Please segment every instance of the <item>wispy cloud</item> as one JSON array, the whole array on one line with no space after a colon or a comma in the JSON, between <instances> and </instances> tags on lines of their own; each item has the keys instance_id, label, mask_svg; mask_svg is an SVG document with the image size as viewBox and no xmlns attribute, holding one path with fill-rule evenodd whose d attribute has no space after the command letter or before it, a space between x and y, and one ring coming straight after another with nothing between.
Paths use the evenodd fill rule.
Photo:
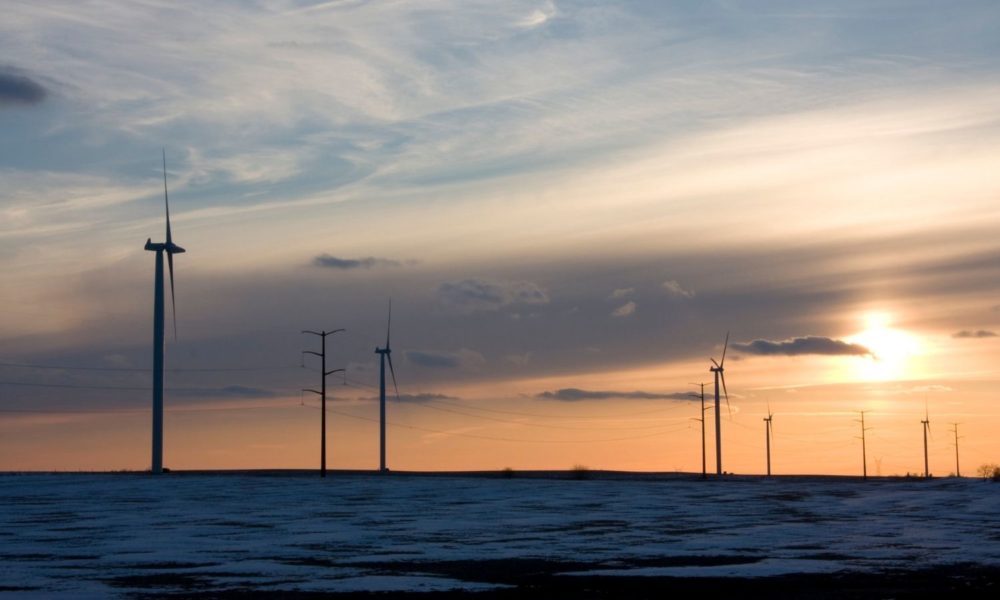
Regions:
<instances>
[{"instance_id":1,"label":"wispy cloud","mask_svg":"<svg viewBox=\"0 0 1000 600\"><path fill-rule=\"evenodd\" d=\"M409 403L426 403L441 400L460 400L456 397L437 393L419 393L417 394L400 394L398 397L394 394L387 394L387 400L392 402ZM366 397L360 399L366 401L378 401L379 397Z\"/></svg>"},{"instance_id":2,"label":"wispy cloud","mask_svg":"<svg viewBox=\"0 0 1000 600\"><path fill-rule=\"evenodd\" d=\"M661 286L669 295L684 298L693 298L695 294L694 291L684 289L677 281L671 280L667 280L662 283Z\"/></svg>"},{"instance_id":3,"label":"wispy cloud","mask_svg":"<svg viewBox=\"0 0 1000 600\"><path fill-rule=\"evenodd\" d=\"M466 279L458 281L442 283L438 289L438 296L442 303L463 312L494 311L508 305L539 304L547 304L549 300L548 294L536 284L528 281L502 282L494 282L477 279Z\"/></svg>"},{"instance_id":4,"label":"wispy cloud","mask_svg":"<svg viewBox=\"0 0 1000 600\"><path fill-rule=\"evenodd\" d=\"M275 391L262 388L238 385L230 385L217 388L181 388L169 390L171 393L179 396L213 398L272 398L278 395Z\"/></svg>"},{"instance_id":5,"label":"wispy cloud","mask_svg":"<svg viewBox=\"0 0 1000 600\"><path fill-rule=\"evenodd\" d=\"M401 266L401 262L395 260L375 257L353 258L340 258L325 253L313 258L312 264L316 266L341 270L370 269L375 267L386 266L392 267Z\"/></svg>"},{"instance_id":6,"label":"wispy cloud","mask_svg":"<svg viewBox=\"0 0 1000 600\"><path fill-rule=\"evenodd\" d=\"M632 301L629 301L612 311L611 316L617 318L622 318L632 316L636 312L637 306L636 302Z\"/></svg>"},{"instance_id":7,"label":"wispy cloud","mask_svg":"<svg viewBox=\"0 0 1000 600\"><path fill-rule=\"evenodd\" d=\"M417 366L431 368L455 369L460 368L479 368L486 362L482 354L473 350L463 348L457 352L444 352L409 350L405 352L407 361Z\"/></svg>"},{"instance_id":8,"label":"wispy cloud","mask_svg":"<svg viewBox=\"0 0 1000 600\"><path fill-rule=\"evenodd\" d=\"M862 345L820 336L805 336L779 341L773 341L762 339L758 339L748 343L736 343L731 346L733 350L754 355L782 355L787 356L810 355L829 355L872 356L872 351Z\"/></svg>"},{"instance_id":9,"label":"wispy cloud","mask_svg":"<svg viewBox=\"0 0 1000 600\"><path fill-rule=\"evenodd\" d=\"M965 338L984 338L997 337L997 333L993 331L981 329L979 330L963 330L953 333L951 337L960 339Z\"/></svg>"},{"instance_id":10,"label":"wispy cloud","mask_svg":"<svg viewBox=\"0 0 1000 600\"><path fill-rule=\"evenodd\" d=\"M571 402L589 400L627 399L650 400L682 400L689 401L695 399L691 392L684 392L661 393L642 391L622 391L586 390L575 388L565 388L554 391L546 391L536 395L537 399L554 400Z\"/></svg>"}]
</instances>

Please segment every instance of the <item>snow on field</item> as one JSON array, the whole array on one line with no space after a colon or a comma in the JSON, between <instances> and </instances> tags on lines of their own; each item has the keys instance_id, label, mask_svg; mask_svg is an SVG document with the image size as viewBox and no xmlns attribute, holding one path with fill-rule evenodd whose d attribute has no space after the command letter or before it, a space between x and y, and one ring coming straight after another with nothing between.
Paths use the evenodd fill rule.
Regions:
<instances>
[{"instance_id":1,"label":"snow on field","mask_svg":"<svg viewBox=\"0 0 1000 600\"><path fill-rule=\"evenodd\" d=\"M31 597L82 597L183 589L321 590L325 591L483 589L497 583L466 574L449 576L424 566L445 561L490 561L512 558L566 562L568 574L747 576L930 567L962 563L1000 566L1000 485L971 480L869 481L803 479L665 480L569 480L357 475L327 477L174 474L158 477L143 475L0 475L0 591Z\"/></svg>"}]
</instances>

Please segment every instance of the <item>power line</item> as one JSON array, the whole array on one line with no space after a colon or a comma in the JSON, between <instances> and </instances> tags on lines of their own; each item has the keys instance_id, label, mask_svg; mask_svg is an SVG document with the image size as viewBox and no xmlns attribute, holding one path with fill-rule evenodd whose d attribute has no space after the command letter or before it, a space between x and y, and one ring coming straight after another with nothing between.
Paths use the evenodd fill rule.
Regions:
<instances>
[{"instance_id":1,"label":"power line","mask_svg":"<svg viewBox=\"0 0 1000 600\"><path fill-rule=\"evenodd\" d=\"M149 408L121 408L119 409L5 409L0 409L0 413L35 414L140 414L145 415L149 413ZM215 412L241 410L280 409L293 408L289 405L258 405L257 406L211 407L167 408L165 412Z\"/></svg>"},{"instance_id":2,"label":"power line","mask_svg":"<svg viewBox=\"0 0 1000 600\"><path fill-rule=\"evenodd\" d=\"M449 400L436 398L428 401L457 407L467 410L481 411L498 414L566 420L611 419L634 416L640 416L668 412L682 407L678 405L656 409L613 415L563 415L516 411L487 408ZM373 389L378 389L373 386L348 378L347 382L350 387L365 387Z\"/></svg>"},{"instance_id":3,"label":"power line","mask_svg":"<svg viewBox=\"0 0 1000 600\"><path fill-rule=\"evenodd\" d=\"M536 423L527 422L475 414L432 405L438 400L428 400L427 403L414 404L414 406L436 410L490 421L534 427L568 430L586 431L603 430L613 429L618 430L653 429L663 427L663 424L619 427L577 427L571 426Z\"/></svg>"},{"instance_id":4,"label":"power line","mask_svg":"<svg viewBox=\"0 0 1000 600\"><path fill-rule=\"evenodd\" d=\"M0 381L0 385L4 385L26 387L41 387L54 388L77 389L112 390L129 391L149 391L149 386L136 387L130 386L111 386L89 385L67 384L43 383L20 382Z\"/></svg>"},{"instance_id":5,"label":"power line","mask_svg":"<svg viewBox=\"0 0 1000 600\"><path fill-rule=\"evenodd\" d=\"M28 368L32 369L47 370L87 371L110 372L152 372L151 368L107 367L99 367L56 365L46 365L23 363L0 362L0 367ZM188 368L181 368L165 369L166 372L176 373L197 372L245 372L277 370L300 369L300 365L293 366L234 367Z\"/></svg>"},{"instance_id":6,"label":"power line","mask_svg":"<svg viewBox=\"0 0 1000 600\"><path fill-rule=\"evenodd\" d=\"M40 387L70 389L114 390L119 391L149 391L149 386L114 386L92 385L70 384L46 383L5 381L0 381L0 385L4 385L24 387ZM198 393L209 394L220 390L225 391L225 388L167 388L167 391L176 392Z\"/></svg>"},{"instance_id":7,"label":"power line","mask_svg":"<svg viewBox=\"0 0 1000 600\"><path fill-rule=\"evenodd\" d=\"M600 443L607 442L628 441L663 435L686 429L685 427L642 435L618 438L582 440L531 440L507 438L445 431L387 421L386 425L431 433L497 441L520 443L544 443L548 444L571 443ZM346 417L369 422L379 423L379 420L334 410L326 409L331 413ZM319 410L319 407L312 405L305 406Z\"/></svg>"}]
</instances>

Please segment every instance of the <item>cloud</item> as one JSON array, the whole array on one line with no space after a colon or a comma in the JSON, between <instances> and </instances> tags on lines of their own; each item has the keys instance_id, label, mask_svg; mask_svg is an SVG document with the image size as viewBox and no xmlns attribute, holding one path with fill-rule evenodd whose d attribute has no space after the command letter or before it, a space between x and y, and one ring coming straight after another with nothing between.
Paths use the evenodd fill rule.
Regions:
<instances>
[{"instance_id":1,"label":"cloud","mask_svg":"<svg viewBox=\"0 0 1000 600\"><path fill-rule=\"evenodd\" d=\"M954 338L982 338L997 337L997 333L993 331L980 329L975 331L967 330L959 331L951 335Z\"/></svg>"},{"instance_id":2,"label":"cloud","mask_svg":"<svg viewBox=\"0 0 1000 600\"><path fill-rule=\"evenodd\" d=\"M463 312L488 311L497 310L507 305L530 304L546 304L550 301L547 293L535 283L523 281L501 283L475 279L465 279L459 281L442 283L438 289L438 297L444 303Z\"/></svg>"},{"instance_id":3,"label":"cloud","mask_svg":"<svg viewBox=\"0 0 1000 600\"><path fill-rule=\"evenodd\" d=\"M20 70L9 67L0 67L0 107L10 105L33 105L41 103L47 95L46 89L34 80L22 74Z\"/></svg>"},{"instance_id":4,"label":"cloud","mask_svg":"<svg viewBox=\"0 0 1000 600\"><path fill-rule=\"evenodd\" d=\"M632 315L636 312L637 304L633 301L628 301L628 302L612 311L611 316L616 318L627 317Z\"/></svg>"},{"instance_id":5,"label":"cloud","mask_svg":"<svg viewBox=\"0 0 1000 600\"><path fill-rule=\"evenodd\" d=\"M609 299L623 299L630 296L634 294L636 288L630 287L628 288L624 288L616 289L610 294Z\"/></svg>"},{"instance_id":6,"label":"cloud","mask_svg":"<svg viewBox=\"0 0 1000 600\"><path fill-rule=\"evenodd\" d=\"M781 341L774 341L758 339L746 344L735 343L731 346L734 350L748 354L763 355L783 355L787 356L808 355L832 355L869 356L873 354L871 350L862 345L820 336L804 336Z\"/></svg>"},{"instance_id":7,"label":"cloud","mask_svg":"<svg viewBox=\"0 0 1000 600\"><path fill-rule=\"evenodd\" d=\"M535 396L540 399L572 402L588 400L627 399L656 400L693 400L694 396L689 392L657 393L642 391L604 391L586 390L575 388L563 388L554 392L546 391Z\"/></svg>"},{"instance_id":8,"label":"cloud","mask_svg":"<svg viewBox=\"0 0 1000 600\"><path fill-rule=\"evenodd\" d=\"M370 269L377 266L402 266L399 261L384 258L370 257L352 259L335 257L329 254L324 253L314 258L311 264L321 267L345 270L364 269Z\"/></svg>"},{"instance_id":9,"label":"cloud","mask_svg":"<svg viewBox=\"0 0 1000 600\"><path fill-rule=\"evenodd\" d=\"M661 286L669 295L685 298L691 298L695 295L694 291L686 290L676 281L672 280L669 280L662 283Z\"/></svg>"},{"instance_id":10,"label":"cloud","mask_svg":"<svg viewBox=\"0 0 1000 600\"><path fill-rule=\"evenodd\" d=\"M414 365L429 368L473 368L481 366L486 362L482 354L473 350L463 348L456 353L429 351L409 350L405 352L407 361Z\"/></svg>"},{"instance_id":11,"label":"cloud","mask_svg":"<svg viewBox=\"0 0 1000 600\"><path fill-rule=\"evenodd\" d=\"M261 388L238 385L230 385L225 387L215 388L185 388L173 389L167 390L174 394L180 396L208 397L217 398L269 398L277 396L277 393L271 390Z\"/></svg>"},{"instance_id":12,"label":"cloud","mask_svg":"<svg viewBox=\"0 0 1000 600\"><path fill-rule=\"evenodd\" d=\"M908 392L913 393L944 392L951 392L955 390L949 386L938 384L929 384L927 385L923 385L915 386L909 389Z\"/></svg>"},{"instance_id":13,"label":"cloud","mask_svg":"<svg viewBox=\"0 0 1000 600\"><path fill-rule=\"evenodd\" d=\"M534 28L543 25L556 15L557 10L553 2L550 1L540 8L536 8L531 14L520 20L517 24L521 27L528 29Z\"/></svg>"},{"instance_id":14,"label":"cloud","mask_svg":"<svg viewBox=\"0 0 1000 600\"><path fill-rule=\"evenodd\" d=\"M390 392L387 392L387 400L392 402L407 403L425 403L440 400L459 400L459 398L447 395L434 393L402 394L397 397ZM366 397L361 399L367 401L377 401L380 399L377 397Z\"/></svg>"},{"instance_id":15,"label":"cloud","mask_svg":"<svg viewBox=\"0 0 1000 600\"><path fill-rule=\"evenodd\" d=\"M504 361L512 365L523 367L528 365L531 361L533 352L529 351L522 354L518 353L508 354L503 357Z\"/></svg>"}]
</instances>

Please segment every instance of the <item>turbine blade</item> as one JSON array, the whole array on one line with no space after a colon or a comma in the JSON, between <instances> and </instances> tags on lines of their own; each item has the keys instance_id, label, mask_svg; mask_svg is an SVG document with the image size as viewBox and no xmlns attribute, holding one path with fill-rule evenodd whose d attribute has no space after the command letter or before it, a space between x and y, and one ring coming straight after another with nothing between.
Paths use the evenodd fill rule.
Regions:
<instances>
[{"instance_id":1,"label":"turbine blade","mask_svg":"<svg viewBox=\"0 0 1000 600\"><path fill-rule=\"evenodd\" d=\"M721 368L718 362L715 361L715 359L710 357L710 361L718 368Z\"/></svg>"},{"instance_id":2,"label":"turbine blade","mask_svg":"<svg viewBox=\"0 0 1000 600\"><path fill-rule=\"evenodd\" d=\"M730 420L732 417L732 413L725 381L724 370L719 373L724 392L726 400L727 408L729 414Z\"/></svg>"},{"instance_id":3,"label":"turbine blade","mask_svg":"<svg viewBox=\"0 0 1000 600\"><path fill-rule=\"evenodd\" d=\"M167 253L170 282L173 328L174 326L175 342L177 339L176 303L175 296L174 271L173 264L173 254L168 248Z\"/></svg>"},{"instance_id":4,"label":"turbine blade","mask_svg":"<svg viewBox=\"0 0 1000 600\"><path fill-rule=\"evenodd\" d=\"M390 343L391 321L391 297L389 300L388 314L386 343L385 348L390 350ZM391 366L391 360L390 363Z\"/></svg>"},{"instance_id":5,"label":"turbine blade","mask_svg":"<svg viewBox=\"0 0 1000 600\"><path fill-rule=\"evenodd\" d=\"M169 204L167 186L167 181L165 161L165 148L162 149L163 165L164 192L166 215L166 244L169 246L172 242L172 240L169 211Z\"/></svg>"},{"instance_id":6,"label":"turbine blade","mask_svg":"<svg viewBox=\"0 0 1000 600\"><path fill-rule=\"evenodd\" d=\"M720 365L720 369L724 364L726 353L728 346L728 341L730 334L729 330L727 332L724 344L724 349L721 357L719 367Z\"/></svg>"},{"instance_id":7,"label":"turbine blade","mask_svg":"<svg viewBox=\"0 0 1000 600\"><path fill-rule=\"evenodd\" d=\"M397 401L399 401L398 385L397 384L394 372L393 364L391 358L391 354L387 353L386 356L390 369L391 376L392 378Z\"/></svg>"}]
</instances>

